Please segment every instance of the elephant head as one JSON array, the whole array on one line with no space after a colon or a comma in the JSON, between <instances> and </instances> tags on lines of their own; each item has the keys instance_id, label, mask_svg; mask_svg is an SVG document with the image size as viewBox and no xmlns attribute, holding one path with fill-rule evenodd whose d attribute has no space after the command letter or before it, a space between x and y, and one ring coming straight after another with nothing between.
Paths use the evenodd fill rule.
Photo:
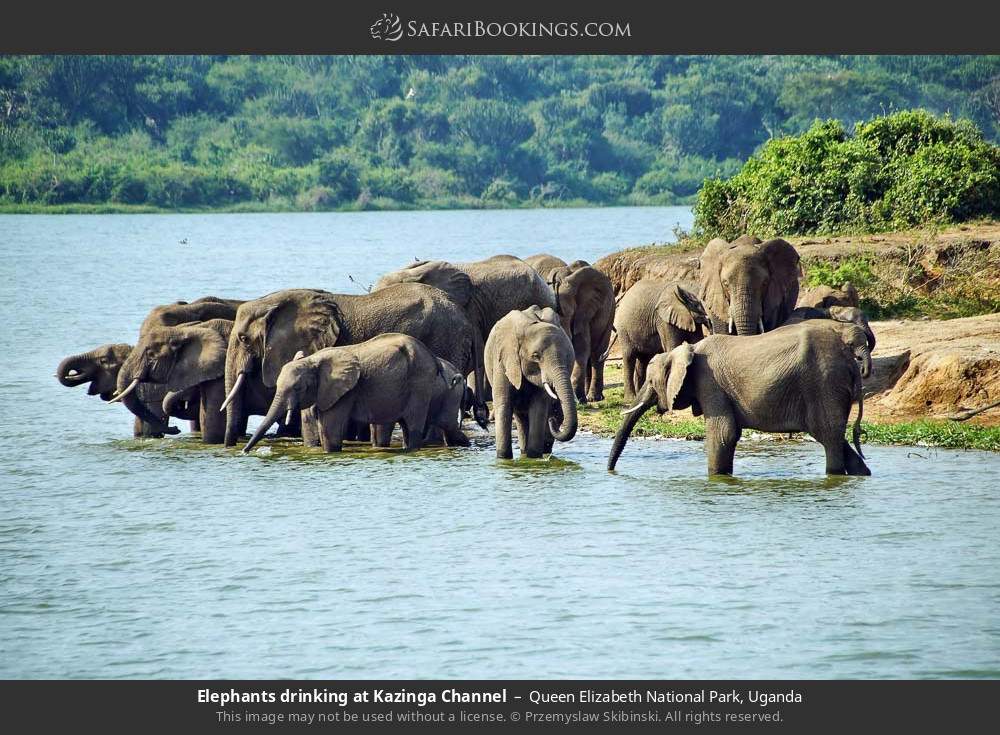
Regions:
<instances>
[{"instance_id":1,"label":"elephant head","mask_svg":"<svg viewBox=\"0 0 1000 735\"><path fill-rule=\"evenodd\" d=\"M574 351L568 336L562 328L558 316L552 308L531 307L522 311L512 311L503 321L510 321L498 334L498 357L506 377L515 389L520 389L525 381L541 389L558 402L563 414L562 424L557 426L551 417L549 427L557 441L565 442L572 439L577 429L577 416L576 401L571 382L571 372L574 360Z\"/></svg>"},{"instance_id":2,"label":"elephant head","mask_svg":"<svg viewBox=\"0 0 1000 735\"><path fill-rule=\"evenodd\" d=\"M875 336L863 311L856 307L833 306L828 309L831 319L838 322L849 323L856 325L864 331L866 338L869 352L874 351L876 343Z\"/></svg>"},{"instance_id":3,"label":"elephant head","mask_svg":"<svg viewBox=\"0 0 1000 735\"><path fill-rule=\"evenodd\" d=\"M222 319L177 326L152 327L143 335L123 365L118 376L118 394L112 401L120 401L139 418L150 423L158 424L162 421L148 410L135 393L141 383L153 383L165 386L167 393L163 400L165 412L181 398L178 394L187 392L204 382L220 379L224 375L227 341L232 322Z\"/></svg>"},{"instance_id":4,"label":"elephant head","mask_svg":"<svg viewBox=\"0 0 1000 735\"><path fill-rule=\"evenodd\" d=\"M316 289L291 289L277 292L261 298L241 304L237 311L227 349L225 375L226 398L222 406L227 413L226 432L226 445L233 446L244 411L242 396L247 375L258 373L264 385L270 388L275 386L280 369L300 350L307 354L323 348L335 345L341 333L340 311L333 294Z\"/></svg>"},{"instance_id":5,"label":"elephant head","mask_svg":"<svg viewBox=\"0 0 1000 735\"><path fill-rule=\"evenodd\" d=\"M649 408L654 407L661 414L692 406L693 399L685 385L689 373L688 369L694 359L694 347L688 343L682 343L670 352L655 355L648 364L646 381L639 391L635 404L622 412L626 418L615 436L607 468L612 471L636 423Z\"/></svg>"},{"instance_id":6,"label":"elephant head","mask_svg":"<svg viewBox=\"0 0 1000 735\"><path fill-rule=\"evenodd\" d=\"M132 345L119 343L102 345L87 352L69 356L62 360L57 369L56 376L60 383L67 387L75 387L89 383L87 394L100 396L103 401L110 401L116 389L120 370L132 350Z\"/></svg>"},{"instance_id":7,"label":"elephant head","mask_svg":"<svg viewBox=\"0 0 1000 735\"><path fill-rule=\"evenodd\" d=\"M610 280L605 274L581 261L577 261L572 264L551 270L548 282L553 291L556 301L556 311L567 334L573 335L573 320L577 313L584 314L588 320L603 311L607 313L609 325L613 318L614 290Z\"/></svg>"},{"instance_id":8,"label":"elephant head","mask_svg":"<svg viewBox=\"0 0 1000 735\"><path fill-rule=\"evenodd\" d=\"M677 283L672 283L663 289L655 305L657 316L661 320L687 332L699 332L703 326L708 333L712 333L713 329L712 321L706 312L700 300L692 293Z\"/></svg>"},{"instance_id":9,"label":"elephant head","mask_svg":"<svg viewBox=\"0 0 1000 735\"><path fill-rule=\"evenodd\" d=\"M860 302L857 289L850 281L843 283L839 289L827 285L823 285L812 288L802 294L798 300L797 306L824 309L837 306L844 307L858 307Z\"/></svg>"},{"instance_id":10,"label":"elephant head","mask_svg":"<svg viewBox=\"0 0 1000 735\"><path fill-rule=\"evenodd\" d=\"M870 377L872 369L871 345L874 338L869 339L870 330L866 331L863 327L846 320L842 321L834 320L833 322L827 321L819 322L825 324L830 324L840 335L845 344L850 350L860 365L862 379Z\"/></svg>"},{"instance_id":11,"label":"elephant head","mask_svg":"<svg viewBox=\"0 0 1000 735\"><path fill-rule=\"evenodd\" d=\"M324 349L305 358L301 351L295 354L292 360L282 367L276 380L276 391L268 412L242 451L247 454L283 415L287 424L291 423L292 413L315 406L319 411L327 411L358 383L361 373L361 362L355 353L344 350Z\"/></svg>"},{"instance_id":12,"label":"elephant head","mask_svg":"<svg viewBox=\"0 0 1000 735\"><path fill-rule=\"evenodd\" d=\"M782 239L775 239L762 243L756 238L744 236L731 243L718 238L709 242L701 256L701 282L699 295L715 322L717 333L749 335L771 330L784 323L795 306L799 287L799 255L789 243Z\"/></svg>"}]
</instances>

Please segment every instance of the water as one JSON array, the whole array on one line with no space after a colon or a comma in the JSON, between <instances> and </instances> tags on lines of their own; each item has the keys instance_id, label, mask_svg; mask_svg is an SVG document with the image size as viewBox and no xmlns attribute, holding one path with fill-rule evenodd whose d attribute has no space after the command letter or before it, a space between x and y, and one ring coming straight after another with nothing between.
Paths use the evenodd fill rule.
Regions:
<instances>
[{"instance_id":1,"label":"water","mask_svg":"<svg viewBox=\"0 0 1000 735\"><path fill-rule=\"evenodd\" d=\"M131 340L144 313L155 303L209 294L245 297L292 285L353 292L385 271L418 257L476 258L496 251L592 259L619 247L669 239L673 223L691 224L686 209L604 209L552 211L170 216L0 217L0 379L6 400L0 446L0 677L1000 677L1000 457L986 453L866 446L873 478L825 478L822 451L813 443L743 442L737 454L735 479L708 481L700 442L632 440L613 476L604 471L609 441L581 434L548 461L498 463L489 436L477 434L472 450L429 449L414 455L364 449L333 457L278 442L249 457L182 437L134 442L128 412L58 385L52 375L61 356L108 341Z\"/></svg>"}]
</instances>

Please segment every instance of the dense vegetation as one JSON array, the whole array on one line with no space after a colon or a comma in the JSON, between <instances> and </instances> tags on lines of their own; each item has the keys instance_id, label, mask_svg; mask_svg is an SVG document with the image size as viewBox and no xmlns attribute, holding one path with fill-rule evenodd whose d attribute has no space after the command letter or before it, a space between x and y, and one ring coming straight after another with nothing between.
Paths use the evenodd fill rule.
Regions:
<instances>
[{"instance_id":1,"label":"dense vegetation","mask_svg":"<svg viewBox=\"0 0 1000 735\"><path fill-rule=\"evenodd\" d=\"M845 147L848 157L859 147L840 127L912 106L971 120L989 141L1000 139L1000 56L926 57L413 56L361 57L50 56L0 58L0 203L43 206L110 203L168 208L225 207L316 209L410 206L497 206L591 202L673 203L690 201L706 177L729 177L768 139L803 133L817 119L840 121L813 128L806 138L771 144L752 165L765 170L794 146ZM919 155L926 172L895 194L901 207L923 211L921 184L951 157L979 151L969 124L954 133L969 144L956 153L936 146ZM843 206L828 220L807 212L781 216L772 226L823 228L856 215ZM970 161L956 195L978 186L982 172ZM729 184L712 184L708 199L721 199ZM865 213L877 221L885 212L872 206ZM882 186L878 177L851 187ZM720 218L702 207L704 222Z\"/></svg>"},{"instance_id":2,"label":"dense vegetation","mask_svg":"<svg viewBox=\"0 0 1000 735\"><path fill-rule=\"evenodd\" d=\"M895 113L858 124L850 137L839 120L817 122L804 134L771 139L729 180L709 179L701 190L696 208L696 227L706 235L719 235L731 239L747 231L763 235L824 233L902 229L929 222L960 222L979 217L1000 215L1000 147L987 142L970 121L936 118L921 110Z\"/></svg>"}]
</instances>

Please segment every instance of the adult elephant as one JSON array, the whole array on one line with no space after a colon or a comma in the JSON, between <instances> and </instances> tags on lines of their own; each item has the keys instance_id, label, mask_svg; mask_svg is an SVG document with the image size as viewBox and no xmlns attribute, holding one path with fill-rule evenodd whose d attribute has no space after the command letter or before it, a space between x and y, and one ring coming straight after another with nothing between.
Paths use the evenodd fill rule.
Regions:
<instances>
[{"instance_id":1,"label":"adult elephant","mask_svg":"<svg viewBox=\"0 0 1000 735\"><path fill-rule=\"evenodd\" d=\"M279 291L241 305L237 312L227 351L225 384L226 446L234 446L243 433L246 420L246 409L243 404L243 390L249 376L257 374L265 387L275 388L280 369L300 351L306 356L328 347L357 344L389 332L405 334L420 340L437 356L449 361L460 370L482 372L475 359L475 331L460 308L438 289L418 283L398 283L364 295L335 294L317 289L294 289ZM308 445L320 441L312 425L307 423L303 427L303 437Z\"/></svg>"},{"instance_id":2,"label":"adult elephant","mask_svg":"<svg viewBox=\"0 0 1000 735\"><path fill-rule=\"evenodd\" d=\"M807 323L786 327L749 339L725 335L710 335L695 345L685 343L653 358L635 405L623 412L627 416L615 436L607 467L613 470L633 428L649 407L661 413L690 407L695 416L705 415L708 474L732 474L734 453L744 427L767 432L809 432L825 449L827 474L870 475L859 446L860 423L863 411L860 370L854 355L834 330L821 323ZM854 448L843 437L854 400L859 404L853 432Z\"/></svg>"},{"instance_id":3,"label":"adult elephant","mask_svg":"<svg viewBox=\"0 0 1000 735\"><path fill-rule=\"evenodd\" d=\"M224 441L225 421L221 409L225 394L224 387L225 363L229 337L233 324L232 320L214 319L203 322L186 323L175 326L159 326L149 328L123 364L118 377L118 395L112 400L120 401L141 419L150 420L148 408L137 398L136 391L143 385L159 386L164 393L161 408L164 415L171 415L178 404L187 404L197 414L204 444L218 444ZM249 413L262 414L266 412L273 394L257 382L246 387L244 403Z\"/></svg>"},{"instance_id":4,"label":"adult elephant","mask_svg":"<svg viewBox=\"0 0 1000 735\"><path fill-rule=\"evenodd\" d=\"M614 324L623 360L624 395L626 401L633 401L644 382L649 362L655 355L672 350L681 343L696 343L704 337L704 328L711 332L711 321L698 298L678 282L644 278L633 284L621 297L616 311Z\"/></svg>"},{"instance_id":5,"label":"adult elephant","mask_svg":"<svg viewBox=\"0 0 1000 735\"><path fill-rule=\"evenodd\" d=\"M534 269L547 282L549 282L549 275L554 269L566 267L567 263L556 256L542 253L524 258L524 261Z\"/></svg>"},{"instance_id":6,"label":"adult elephant","mask_svg":"<svg viewBox=\"0 0 1000 735\"><path fill-rule=\"evenodd\" d=\"M486 367L493 390L497 458L512 459L512 419L516 420L521 454L535 459L551 449L553 439L564 442L573 438L577 429L577 411L570 380L574 359L572 346L554 310L550 308L531 307L525 310L511 311L493 327L485 345ZM551 417L554 398L562 415L562 421Z\"/></svg>"},{"instance_id":7,"label":"adult elephant","mask_svg":"<svg viewBox=\"0 0 1000 735\"><path fill-rule=\"evenodd\" d=\"M519 258L509 255L498 255L484 260L453 264L446 261L419 261L385 275L376 283L375 292L398 283L422 283L443 290L462 310L475 329L477 362L482 364L485 341L496 323L510 312L534 306L556 308L555 295L535 269ZM486 399L486 388L477 374L474 388L479 405Z\"/></svg>"},{"instance_id":8,"label":"adult elephant","mask_svg":"<svg viewBox=\"0 0 1000 735\"><path fill-rule=\"evenodd\" d=\"M308 412L317 429L321 445L326 452L340 452L350 423L375 424L402 423L404 450L421 449L427 427L435 426L442 430L449 445L469 446L469 441L459 427L459 409L465 386L464 377L448 363L435 356L422 342L407 335L387 333L358 344L321 349L308 356L297 355L279 371L275 396L268 413L242 451L248 453L280 417L298 412Z\"/></svg>"},{"instance_id":9,"label":"adult elephant","mask_svg":"<svg viewBox=\"0 0 1000 735\"><path fill-rule=\"evenodd\" d=\"M120 369L133 349L133 345L121 343L103 345L85 352L69 356L60 362L55 375L62 385L69 387L89 384L88 395L98 395L103 401L111 401L117 388ZM154 307L145 318L140 328L139 339L152 328L217 318L232 318L241 302L207 295L191 302L181 301ZM199 414L185 401L175 401L172 405L173 413L165 414L162 408L165 390L162 386L147 383L139 387L136 398L142 403L150 420L144 421L136 416L133 433L135 437L161 437L166 434L177 434L179 430L168 425L169 416L191 421L193 430L199 428Z\"/></svg>"},{"instance_id":10,"label":"adult elephant","mask_svg":"<svg viewBox=\"0 0 1000 735\"><path fill-rule=\"evenodd\" d=\"M797 307L824 309L837 306L844 307L859 307L860 301L857 289L851 282L847 281L842 284L840 288L823 285L811 288L800 294L797 301Z\"/></svg>"},{"instance_id":11,"label":"adult elephant","mask_svg":"<svg viewBox=\"0 0 1000 735\"><path fill-rule=\"evenodd\" d=\"M744 236L731 243L719 238L710 241L701 255L700 262L701 275L699 296L711 316L715 334L753 335L771 330L783 324L795 307L798 295L800 270L798 253L787 241L777 238L763 243L755 237Z\"/></svg>"}]
</instances>

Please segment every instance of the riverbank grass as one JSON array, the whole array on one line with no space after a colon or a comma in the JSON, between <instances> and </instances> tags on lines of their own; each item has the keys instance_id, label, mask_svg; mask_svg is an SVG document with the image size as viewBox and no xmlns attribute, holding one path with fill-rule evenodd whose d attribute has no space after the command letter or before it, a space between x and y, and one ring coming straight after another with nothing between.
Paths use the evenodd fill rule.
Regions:
<instances>
[{"instance_id":1,"label":"riverbank grass","mask_svg":"<svg viewBox=\"0 0 1000 735\"><path fill-rule=\"evenodd\" d=\"M863 443L882 445L895 445L1000 451L1000 427L986 427L957 422L923 419L909 422L891 423L862 422ZM624 419L620 412L626 407L623 397L621 364L608 363L605 372L605 400L600 403L581 406L578 412L580 428L601 436L613 436ZM661 415L650 409L638 422L632 435L638 437L647 437L704 440L704 418L694 416L687 410ZM742 438L766 437L770 440L788 440L788 434L763 434L745 429ZM802 440L802 434L794 434L792 440Z\"/></svg>"}]
</instances>

